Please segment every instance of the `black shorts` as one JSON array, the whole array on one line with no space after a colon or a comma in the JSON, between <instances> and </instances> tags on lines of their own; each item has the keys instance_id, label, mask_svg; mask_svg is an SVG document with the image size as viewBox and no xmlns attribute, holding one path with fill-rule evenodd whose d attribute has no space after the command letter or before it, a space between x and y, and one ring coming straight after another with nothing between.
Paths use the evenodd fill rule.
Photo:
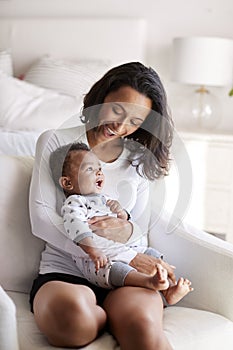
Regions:
<instances>
[{"instance_id":1,"label":"black shorts","mask_svg":"<svg viewBox=\"0 0 233 350\"><path fill-rule=\"evenodd\" d=\"M29 301L31 306L31 310L33 313L33 303L35 296L37 292L40 288L42 286L46 283L50 281L62 281L68 283L82 285L88 286L94 293L96 297L97 303L100 307L103 303L106 297L111 290L98 287L90 283L90 282L83 278L67 274L61 273L48 273L46 274L39 274L37 278L33 281L33 284L30 293L30 297Z\"/></svg>"}]
</instances>

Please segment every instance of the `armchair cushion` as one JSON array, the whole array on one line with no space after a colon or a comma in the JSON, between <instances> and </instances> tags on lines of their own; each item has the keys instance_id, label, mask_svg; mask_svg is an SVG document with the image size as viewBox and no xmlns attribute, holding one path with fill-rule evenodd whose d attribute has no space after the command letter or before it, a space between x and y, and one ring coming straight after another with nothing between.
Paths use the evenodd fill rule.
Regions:
<instances>
[{"instance_id":1,"label":"armchair cushion","mask_svg":"<svg viewBox=\"0 0 233 350\"><path fill-rule=\"evenodd\" d=\"M217 350L221 349L224 341L224 350L233 350L233 323L227 319L219 315L209 312L189 308L172 306L168 307L164 310L164 330L166 335L172 346L176 350L204 350L208 348L212 350ZM24 293L7 292L15 303L17 310L17 314L19 338L19 342L22 350L48 350L53 348L47 342L45 338L38 329L34 321L32 313L29 312L28 303L28 295ZM110 334L105 333L93 343L83 348L86 350L121 350L116 342Z\"/></svg>"},{"instance_id":2,"label":"armchair cushion","mask_svg":"<svg viewBox=\"0 0 233 350\"><path fill-rule=\"evenodd\" d=\"M221 349L228 350L233 349L233 323L229 320L217 314L200 310L189 308L173 306L166 309L164 313L164 331L172 346L176 350L202 350L206 349L217 350Z\"/></svg>"}]
</instances>

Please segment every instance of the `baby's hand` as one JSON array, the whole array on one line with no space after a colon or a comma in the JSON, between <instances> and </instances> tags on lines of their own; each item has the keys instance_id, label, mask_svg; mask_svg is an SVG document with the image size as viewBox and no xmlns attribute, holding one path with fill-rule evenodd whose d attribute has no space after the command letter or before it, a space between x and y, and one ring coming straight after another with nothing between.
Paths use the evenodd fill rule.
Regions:
<instances>
[{"instance_id":1,"label":"baby's hand","mask_svg":"<svg viewBox=\"0 0 233 350\"><path fill-rule=\"evenodd\" d=\"M111 199L107 200L106 204L108 205L110 209L113 213L117 214L117 217L121 219L127 220L128 218L128 214L126 212L121 206L118 201L114 200L109 200Z\"/></svg>"},{"instance_id":2,"label":"baby's hand","mask_svg":"<svg viewBox=\"0 0 233 350\"><path fill-rule=\"evenodd\" d=\"M96 271L97 271L101 268L105 267L108 261L108 258L106 256L101 250L97 249L93 249L92 252L89 252L89 255L92 260L95 264Z\"/></svg>"}]
</instances>

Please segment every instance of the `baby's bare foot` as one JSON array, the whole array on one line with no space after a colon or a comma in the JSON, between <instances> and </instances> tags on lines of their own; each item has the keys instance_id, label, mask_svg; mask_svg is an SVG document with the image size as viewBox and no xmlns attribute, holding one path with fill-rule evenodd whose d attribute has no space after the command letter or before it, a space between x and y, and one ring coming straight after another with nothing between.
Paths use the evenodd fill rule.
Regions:
<instances>
[{"instance_id":1,"label":"baby's bare foot","mask_svg":"<svg viewBox=\"0 0 233 350\"><path fill-rule=\"evenodd\" d=\"M167 271L161 264L157 264L156 266L157 270L156 274L153 276L149 278L150 288L155 290L157 291L161 291L167 289L169 286L168 275Z\"/></svg>"},{"instance_id":2,"label":"baby's bare foot","mask_svg":"<svg viewBox=\"0 0 233 350\"><path fill-rule=\"evenodd\" d=\"M162 292L168 304L172 305L177 303L179 301L186 295L190 292L194 290L193 289L191 286L191 282L188 279L180 278L175 286L170 286L170 287Z\"/></svg>"}]
</instances>

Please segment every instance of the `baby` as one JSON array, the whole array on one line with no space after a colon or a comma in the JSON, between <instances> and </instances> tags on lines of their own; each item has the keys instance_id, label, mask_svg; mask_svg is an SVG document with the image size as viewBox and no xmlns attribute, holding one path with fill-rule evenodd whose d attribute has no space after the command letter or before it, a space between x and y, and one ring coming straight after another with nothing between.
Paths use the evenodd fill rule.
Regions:
<instances>
[{"instance_id":1,"label":"baby","mask_svg":"<svg viewBox=\"0 0 233 350\"><path fill-rule=\"evenodd\" d=\"M193 289L189 280L180 278L177 284L173 285L169 285L167 270L159 263L156 265L157 271L153 276L146 275L137 271L128 264L136 255L138 252L152 255L157 258L161 258L161 254L153 248L147 248L140 246L128 246L124 244L113 241L97 235L89 228L88 220L94 216L99 216L114 215L123 220L129 220L131 215L115 200L106 198L101 192L104 184L104 176L99 159L95 155L84 143L74 143L59 148L52 153L50 159L50 164L52 175L56 185L63 189L66 199L62 207L61 212L66 233L76 244L78 244L87 255L84 257L73 256L74 262L82 272L84 277L94 284L104 288L112 288L122 286L135 286L147 288L157 291L163 291L163 294L168 304L175 304Z\"/></svg>"}]
</instances>

